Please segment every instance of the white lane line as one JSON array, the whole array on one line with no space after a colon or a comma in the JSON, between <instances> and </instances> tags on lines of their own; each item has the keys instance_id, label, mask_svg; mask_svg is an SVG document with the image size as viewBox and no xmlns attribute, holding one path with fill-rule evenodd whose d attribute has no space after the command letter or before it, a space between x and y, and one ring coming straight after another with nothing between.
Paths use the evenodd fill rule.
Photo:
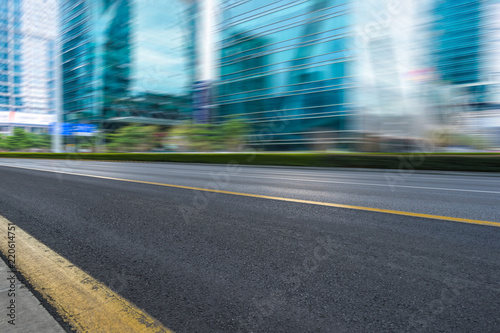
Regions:
<instances>
[{"instance_id":1,"label":"white lane line","mask_svg":"<svg viewBox=\"0 0 500 333\"><path fill-rule=\"evenodd\" d=\"M236 177L253 178L274 179L311 182L334 183L342 184L376 186L382 186L406 188L426 189L441 190L470 192L500 194L500 191L461 189L442 187L424 187L409 185L395 185L387 184L387 178L385 176L380 175L379 179L374 179L373 175L361 175L353 173L358 178L363 178L377 181L378 180L385 182L386 184L366 183L340 181L332 180L333 179L346 178L345 175L331 173L313 174L290 172L277 172L273 173L265 172L256 172L253 170L249 172L245 172L245 175L236 175ZM166 176L171 175L171 173L179 172L181 175L185 175L187 169L176 168L172 169L165 169L165 174L156 174L159 176ZM299 177L312 177L316 178L327 177L331 179L325 180L314 179L280 178L274 175L287 175ZM462 177L450 175L450 178L438 177L432 177L432 181L439 180L447 180L452 181L458 179L463 181ZM197 175L204 174L208 176L217 171L212 171L198 170L203 167L195 168ZM403 173L401 182L415 181L416 182L421 181L418 179L412 179L410 174L406 179ZM466 180L476 182L480 180L492 183L494 179L464 179ZM270 177L264 177L261 175L266 175Z\"/></svg>"},{"instance_id":2,"label":"white lane line","mask_svg":"<svg viewBox=\"0 0 500 333\"><path fill-rule=\"evenodd\" d=\"M349 176L356 176L352 178L359 178L375 180L379 180L387 182L386 176L391 175L404 178L398 183L419 182L421 177L425 176L425 180L433 179L431 180L451 181L458 180L466 182L486 182L491 183L496 181L500 183L500 177L497 179L490 177L486 180L479 175L474 175L470 178L462 176L452 175L444 177L437 175L410 174L404 173L400 175L396 170L388 170L382 174L380 172L369 175L364 175L359 173L347 171L340 171L322 172L308 171L298 172L290 171L268 172L261 172L254 170L245 170L247 177L253 174L258 175L268 175L272 177L275 175L287 175L301 177L312 177L319 178L323 177L334 178L349 178ZM198 174L203 174L210 175L210 173L223 172L225 170L215 170L207 171L201 166L174 167L170 163L168 167L157 165L154 169L160 169L165 172L181 172L183 175L189 169L194 171ZM90 164L86 161L81 161L86 164L85 166L109 168L115 168L116 166L112 165ZM64 168L81 170L83 169L77 166L73 167L68 165L60 168ZM154 165L150 165L144 166L143 171ZM210 167L223 169L223 166L212 166ZM125 167L122 163L121 168L130 166L128 163ZM48 167L56 167L53 164ZM110 163L121 163L119 162L107 162ZM411 186L409 185L399 185L402 186ZM165 174L159 174L161 177ZM41 164L34 164L39 166ZM74 162L79 163L80 161Z\"/></svg>"},{"instance_id":3,"label":"white lane line","mask_svg":"<svg viewBox=\"0 0 500 333\"><path fill-rule=\"evenodd\" d=\"M382 184L368 183L350 182L338 181L318 180L306 179L295 178L275 177L258 177L251 176L239 175L235 177L246 178L269 179L278 180L299 181L319 183L343 184L350 185L368 186L391 187L417 189L436 191L466 192L477 193L500 194L500 191L475 190L467 189L432 187L401 185ZM0 164L0 166L33 170L57 173L68 173L60 170L55 170L35 168ZM98 176L100 175L86 173L81 175L94 176ZM118 171L117 174L121 174ZM135 179L139 181L141 180ZM126 174L123 175L127 176Z\"/></svg>"},{"instance_id":4,"label":"white lane line","mask_svg":"<svg viewBox=\"0 0 500 333\"><path fill-rule=\"evenodd\" d=\"M434 187L413 186L407 185L400 185L382 184L370 183L348 182L338 181L322 180L318 180L298 178L271 177L259 177L262 179L274 179L296 181L312 182L321 183L344 184L351 185L374 186L391 187L406 188L410 188L432 190L449 191L470 192L481 193L500 194L500 191L475 190L467 189L448 188ZM239 177L257 178L251 176L239 175Z\"/></svg>"},{"instance_id":5,"label":"white lane line","mask_svg":"<svg viewBox=\"0 0 500 333\"><path fill-rule=\"evenodd\" d=\"M314 177L325 177L344 178L348 177L369 179L378 178L386 182L386 176L391 175L404 178L400 182L416 181L417 183L422 178L432 178L432 180L437 180L450 181L457 180L472 182L486 182L490 183L496 181L500 183L500 178L489 177L485 179L486 176L478 175L446 175L444 178L442 175L399 172L395 169L388 169L383 172L369 170L365 171L373 173L369 175L364 175L359 172L342 170L342 171L333 170L331 171L303 171L299 172L293 171L284 171L272 172L272 170L262 172L248 169L253 166L240 165L246 168L245 173L258 175L262 174L271 176L274 175L286 175ZM192 170L198 173L224 172L224 166L217 166L211 165L212 168L221 170L211 170L209 171L203 170L206 165L200 166L187 165L182 167L177 167L171 164L167 167L160 164L156 165L149 164L144 165L144 169L152 167L166 171L172 172L179 171L184 173L188 170ZM121 167L129 167L130 163L126 165L122 164ZM119 162L107 162L110 163L121 163ZM95 167L100 165L91 165Z\"/></svg>"},{"instance_id":6,"label":"white lane line","mask_svg":"<svg viewBox=\"0 0 500 333\"><path fill-rule=\"evenodd\" d=\"M246 165L238 165L246 168L245 174L284 175L288 175L314 177L329 177L344 178L351 176L354 178L364 178L368 179L379 178L386 182L386 176L390 174L395 174L404 178L402 181L419 181L419 179L412 179L424 177L436 180L457 180L475 182L479 181L484 182L500 181L500 176L496 179L490 176L476 175L459 175L451 174L444 177L440 174L426 174L406 172L400 172L396 169L388 169L385 171L367 169L366 172L370 172L373 174L365 175L358 171L340 170L333 170L329 171L321 170L301 170L279 171L275 172L271 169L260 172L258 166ZM201 173L217 172L220 170L211 170L209 171L203 170L208 166L214 169L221 169L220 171L224 171L225 166L221 165L211 165L207 164L201 165L186 164L178 167L178 163L146 163L142 164L144 169L149 168L159 169L167 171L173 171L177 170L184 172L189 169ZM69 160L64 162L69 164L71 163L84 164L87 166L102 167L116 167L110 164L121 163L121 167L126 168L136 166L126 162L114 162L102 161L95 163L97 161L87 161L83 160L79 161ZM44 163L34 162L25 164L29 165L43 166ZM51 160L48 167L57 167L51 162L60 160ZM67 165L63 167L71 168L73 166ZM11 162L14 163L19 162L17 159ZM258 170L249 170L253 168ZM45 162L47 160L39 160Z\"/></svg>"}]
</instances>

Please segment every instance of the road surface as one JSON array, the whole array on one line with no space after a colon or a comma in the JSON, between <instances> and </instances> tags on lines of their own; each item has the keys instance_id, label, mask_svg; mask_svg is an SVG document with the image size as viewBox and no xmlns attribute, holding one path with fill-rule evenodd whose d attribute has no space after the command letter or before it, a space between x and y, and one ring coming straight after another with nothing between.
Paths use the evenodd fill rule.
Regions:
<instances>
[{"instance_id":1,"label":"road surface","mask_svg":"<svg viewBox=\"0 0 500 333\"><path fill-rule=\"evenodd\" d=\"M262 167L160 163L134 163L0 159L0 214L176 332L422 332L437 331L460 332L496 332L500 326L500 227L479 225L483 222L500 222L500 177L495 174L458 173L414 173L410 171L372 171L311 168ZM453 222L464 218L471 223ZM436 215L424 218L417 214ZM448 217L449 222L436 217Z\"/></svg>"}]
</instances>

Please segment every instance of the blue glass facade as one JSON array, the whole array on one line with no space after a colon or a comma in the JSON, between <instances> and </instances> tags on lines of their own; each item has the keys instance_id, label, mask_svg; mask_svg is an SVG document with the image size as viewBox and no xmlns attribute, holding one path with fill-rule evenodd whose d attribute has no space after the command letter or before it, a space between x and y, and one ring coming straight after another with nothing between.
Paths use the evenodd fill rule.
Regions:
<instances>
[{"instance_id":1,"label":"blue glass facade","mask_svg":"<svg viewBox=\"0 0 500 333\"><path fill-rule=\"evenodd\" d=\"M55 38L55 31L44 31L48 22L39 22L36 28L31 27L31 21L34 17L33 12L38 4L36 0L2 0L0 4L0 111L11 111L49 114L55 112L55 52L54 48ZM47 14L51 20L56 19L55 12L48 8ZM31 81L36 80L37 87L33 87ZM54 3L47 3L48 7ZM32 63L36 59L36 66Z\"/></svg>"},{"instance_id":2,"label":"blue glass facade","mask_svg":"<svg viewBox=\"0 0 500 333\"><path fill-rule=\"evenodd\" d=\"M477 0L444 0L435 2L431 13L432 21L431 26L433 38L431 53L435 69L441 80L454 84L468 84L475 83L481 80L482 68L483 64L482 59L482 46L484 34L482 28L483 21L482 4L483 1Z\"/></svg>"},{"instance_id":3,"label":"blue glass facade","mask_svg":"<svg viewBox=\"0 0 500 333\"><path fill-rule=\"evenodd\" d=\"M187 60L187 64L186 68L188 79L188 86L192 88L197 80L197 71L198 58L197 43L199 31L199 17L198 19L199 7L200 5L198 1L191 1L187 3L184 15L186 24L186 28L187 38L184 40L185 54Z\"/></svg>"},{"instance_id":4,"label":"blue glass facade","mask_svg":"<svg viewBox=\"0 0 500 333\"><path fill-rule=\"evenodd\" d=\"M0 132L8 134L12 132L12 128L16 126L24 127L27 131L47 131L49 120L56 111L56 91L58 86L56 75L57 58L56 41L58 32L57 17L57 2L53 0L1 0L0 5L0 111L3 116ZM38 9L43 4L44 8L43 13ZM10 111L9 117L5 116Z\"/></svg>"},{"instance_id":5,"label":"blue glass facade","mask_svg":"<svg viewBox=\"0 0 500 333\"><path fill-rule=\"evenodd\" d=\"M111 129L128 122L141 123L154 123L152 119L165 119L164 123L179 118L181 114L186 113L187 103L184 94L186 84L183 56L177 53L185 52L172 44L181 42L179 38L183 28L176 21L181 3L177 1L166 2L162 1L152 2L145 0L64 0L62 6L62 44L63 107L66 122L98 122Z\"/></svg>"},{"instance_id":6,"label":"blue glass facade","mask_svg":"<svg viewBox=\"0 0 500 333\"><path fill-rule=\"evenodd\" d=\"M100 2L92 0L66 0L62 5L62 66L63 88L63 107L65 121L71 122L82 121L86 122L99 121L106 119L115 115L113 104L128 96L128 92L130 84L131 30L131 5L129 0L111 0Z\"/></svg>"},{"instance_id":7,"label":"blue glass facade","mask_svg":"<svg viewBox=\"0 0 500 333\"><path fill-rule=\"evenodd\" d=\"M327 139L322 141L329 146L344 148L345 130L349 128L349 95L353 93L354 84L350 76L352 59L349 47L352 29L352 1L341 0L287 1L271 2L256 0L235 3L227 2L222 3L220 31L220 79L217 85L217 112L213 121L222 121L232 115L243 119L252 126L256 134L249 143L253 148L283 150L312 149L311 141L319 135Z\"/></svg>"},{"instance_id":8,"label":"blue glass facade","mask_svg":"<svg viewBox=\"0 0 500 333\"><path fill-rule=\"evenodd\" d=\"M21 43L22 39L21 24L21 1L1 1L0 4L0 111L24 111L22 107L23 106L20 87L22 71L21 58Z\"/></svg>"},{"instance_id":9,"label":"blue glass facade","mask_svg":"<svg viewBox=\"0 0 500 333\"><path fill-rule=\"evenodd\" d=\"M11 71L10 73L9 68L9 54L11 50L9 40L9 29L10 31L9 20L10 17L9 12L9 2L3 0L0 4L0 110L5 111L11 111L11 88L9 84Z\"/></svg>"}]
</instances>

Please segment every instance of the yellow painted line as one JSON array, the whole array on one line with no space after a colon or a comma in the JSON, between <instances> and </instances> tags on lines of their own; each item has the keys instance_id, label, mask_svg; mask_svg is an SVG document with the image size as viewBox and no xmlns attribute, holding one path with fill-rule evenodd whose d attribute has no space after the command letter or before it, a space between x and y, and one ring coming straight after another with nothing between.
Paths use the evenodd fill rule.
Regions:
<instances>
[{"instance_id":1,"label":"yellow painted line","mask_svg":"<svg viewBox=\"0 0 500 333\"><path fill-rule=\"evenodd\" d=\"M376 208L342 204L315 201L280 197L253 194L229 191L220 190L187 186L154 182L119 178L68 172L36 168L0 165L2 166L48 172L80 176L103 179L153 185L191 190L225 194L273 200L298 203L308 204L331 207L374 212L405 216L416 217L428 219L433 219L481 225L500 227L500 222L487 221L437 215L410 212Z\"/></svg>"},{"instance_id":2,"label":"yellow painted line","mask_svg":"<svg viewBox=\"0 0 500 333\"><path fill-rule=\"evenodd\" d=\"M15 267L40 294L54 307L64 320L79 332L98 333L138 332L149 333L172 332L152 317L129 302L47 247L31 236L16 225L14 230L10 230L15 234ZM8 233L9 221L0 215L0 249L6 258L9 252L8 237L14 235Z\"/></svg>"}]
</instances>

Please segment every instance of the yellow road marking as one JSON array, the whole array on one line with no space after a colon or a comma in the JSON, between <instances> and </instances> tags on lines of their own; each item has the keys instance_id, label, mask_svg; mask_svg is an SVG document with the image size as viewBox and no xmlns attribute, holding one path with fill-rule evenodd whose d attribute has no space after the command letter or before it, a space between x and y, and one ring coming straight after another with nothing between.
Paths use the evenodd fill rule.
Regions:
<instances>
[{"instance_id":1,"label":"yellow road marking","mask_svg":"<svg viewBox=\"0 0 500 333\"><path fill-rule=\"evenodd\" d=\"M138 332L149 333L172 332L152 317L129 302L41 243L16 225L14 233L15 237L15 267L27 280L57 311L63 319L75 328L78 332L103 333L129 332L134 333ZM8 239L8 231L9 221L0 216L0 249L6 258L9 252Z\"/></svg>"},{"instance_id":2,"label":"yellow road marking","mask_svg":"<svg viewBox=\"0 0 500 333\"><path fill-rule=\"evenodd\" d=\"M487 221L437 215L410 212L376 208L342 204L315 201L280 197L253 194L238 192L220 190L179 185L154 182L119 178L103 176L85 174L68 172L26 167L22 167L2 165L8 167L18 168L56 173L87 177L110 180L129 182L153 185L176 188L191 190L226 194L249 197L282 201L308 204L356 210L359 210L397 215L449 221L481 225L500 227L500 222Z\"/></svg>"}]
</instances>

